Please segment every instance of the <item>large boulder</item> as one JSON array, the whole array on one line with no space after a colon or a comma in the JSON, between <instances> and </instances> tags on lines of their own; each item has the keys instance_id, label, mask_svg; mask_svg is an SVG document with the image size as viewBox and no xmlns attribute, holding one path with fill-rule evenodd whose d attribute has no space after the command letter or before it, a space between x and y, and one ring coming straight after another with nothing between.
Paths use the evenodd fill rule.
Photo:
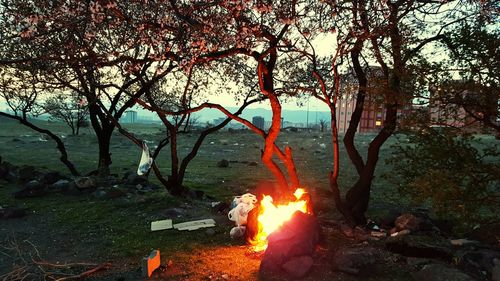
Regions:
<instances>
[{"instance_id":1,"label":"large boulder","mask_svg":"<svg viewBox=\"0 0 500 281\"><path fill-rule=\"evenodd\" d=\"M13 182L17 181L18 175L18 168L15 166L9 163L9 162L4 161L0 163L0 179L3 179L9 182Z\"/></svg>"},{"instance_id":2,"label":"large boulder","mask_svg":"<svg viewBox=\"0 0 500 281\"><path fill-rule=\"evenodd\" d=\"M18 180L23 183L25 183L36 179L38 175L37 171L36 171L35 167L31 166L23 166L19 168L18 173Z\"/></svg>"},{"instance_id":3,"label":"large boulder","mask_svg":"<svg viewBox=\"0 0 500 281\"><path fill-rule=\"evenodd\" d=\"M394 223L397 231L405 230L416 231L420 230L421 222L422 224L422 219L414 215L409 213L406 213L402 215L398 217L397 217Z\"/></svg>"},{"instance_id":4,"label":"large boulder","mask_svg":"<svg viewBox=\"0 0 500 281\"><path fill-rule=\"evenodd\" d=\"M53 191L60 192L66 192L68 189L70 185L70 183L69 181L64 179L61 179L55 182L56 183L51 184L49 188Z\"/></svg>"},{"instance_id":5,"label":"large boulder","mask_svg":"<svg viewBox=\"0 0 500 281\"><path fill-rule=\"evenodd\" d=\"M495 222L497 223L484 224L470 232L467 236L472 239L475 240L488 244L500 246L500 222Z\"/></svg>"},{"instance_id":6,"label":"large boulder","mask_svg":"<svg viewBox=\"0 0 500 281\"><path fill-rule=\"evenodd\" d=\"M225 159L223 159L218 162L217 163L217 167L224 168L230 167L229 166L229 161Z\"/></svg>"},{"instance_id":7,"label":"large boulder","mask_svg":"<svg viewBox=\"0 0 500 281\"><path fill-rule=\"evenodd\" d=\"M475 281L475 279L463 272L457 269L440 264L430 264L424 266L421 270L411 274L415 281L419 281L423 280L430 281Z\"/></svg>"},{"instance_id":8,"label":"large boulder","mask_svg":"<svg viewBox=\"0 0 500 281\"><path fill-rule=\"evenodd\" d=\"M307 274L311 268L312 264L312 256L319 241L320 233L320 229L317 221L315 217L301 212L296 212L289 221L284 224L281 228L268 236L268 246L264 254L260 267L260 276L285 276L291 278L301 278ZM295 266L299 267L291 269Z\"/></svg>"},{"instance_id":9,"label":"large boulder","mask_svg":"<svg viewBox=\"0 0 500 281\"><path fill-rule=\"evenodd\" d=\"M78 177L80 178L76 178L74 182L77 188L81 190L89 189L94 188L96 187L96 183L94 179L91 177Z\"/></svg>"},{"instance_id":10,"label":"large boulder","mask_svg":"<svg viewBox=\"0 0 500 281\"><path fill-rule=\"evenodd\" d=\"M20 208L8 207L4 208L0 207L0 219L11 219L24 217L26 215L26 211L24 209Z\"/></svg>"},{"instance_id":11,"label":"large boulder","mask_svg":"<svg viewBox=\"0 0 500 281\"><path fill-rule=\"evenodd\" d=\"M492 279L495 275L495 268L497 261L500 261L500 251L492 249L476 247L472 246L458 251L455 256L455 260L458 261L458 266L466 272L467 272L481 280Z\"/></svg>"},{"instance_id":12,"label":"large boulder","mask_svg":"<svg viewBox=\"0 0 500 281\"><path fill-rule=\"evenodd\" d=\"M453 257L453 250L451 249L451 245L448 240L440 236L430 233L427 235L415 235L415 234L391 236L386 239L385 244L386 248L390 251L396 253L409 257L430 258L435 258L447 261L451 261Z\"/></svg>"},{"instance_id":13,"label":"large boulder","mask_svg":"<svg viewBox=\"0 0 500 281\"><path fill-rule=\"evenodd\" d=\"M139 184L140 184L143 186L147 185L148 184L148 180L145 176L141 176L139 175L135 172L127 172L124 177L126 184L135 186Z\"/></svg>"},{"instance_id":14,"label":"large boulder","mask_svg":"<svg viewBox=\"0 0 500 281\"><path fill-rule=\"evenodd\" d=\"M40 177L40 182L44 184L50 185L55 183L60 180L64 180L66 178L63 176L58 172L48 172L43 174Z\"/></svg>"},{"instance_id":15,"label":"large boulder","mask_svg":"<svg viewBox=\"0 0 500 281\"><path fill-rule=\"evenodd\" d=\"M31 198L44 196L46 193L46 185L43 184L36 180L32 180L24 185L23 189L19 191L14 193L14 197L18 199L27 198Z\"/></svg>"},{"instance_id":16,"label":"large boulder","mask_svg":"<svg viewBox=\"0 0 500 281\"><path fill-rule=\"evenodd\" d=\"M380 256L380 251L372 247L354 247L342 249L335 253L333 260L335 270L336 270L352 274L358 274L363 270L376 263Z\"/></svg>"}]
</instances>

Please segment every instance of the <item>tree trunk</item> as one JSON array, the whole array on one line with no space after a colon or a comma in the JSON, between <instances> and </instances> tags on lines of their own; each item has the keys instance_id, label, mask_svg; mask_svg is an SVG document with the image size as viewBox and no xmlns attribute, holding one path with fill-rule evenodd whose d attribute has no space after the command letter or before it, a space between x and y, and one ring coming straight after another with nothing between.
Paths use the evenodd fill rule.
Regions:
<instances>
[{"instance_id":1,"label":"tree trunk","mask_svg":"<svg viewBox=\"0 0 500 281\"><path fill-rule=\"evenodd\" d=\"M57 149L58 149L61 155L60 160L68 169L73 176L79 176L80 174L76 169L74 165L68 159L68 155L64 144L59 137L48 130L38 127L25 119L18 116L12 115L2 112L0 112L0 115L13 119L18 120L22 124L36 131L47 135L55 141L57 145Z\"/></svg>"},{"instance_id":2,"label":"tree trunk","mask_svg":"<svg viewBox=\"0 0 500 281\"><path fill-rule=\"evenodd\" d=\"M97 135L98 139L99 146L98 175L101 176L108 176L110 173L110 166L112 162L111 157L110 146L112 133L115 127L104 126L100 134Z\"/></svg>"}]
</instances>

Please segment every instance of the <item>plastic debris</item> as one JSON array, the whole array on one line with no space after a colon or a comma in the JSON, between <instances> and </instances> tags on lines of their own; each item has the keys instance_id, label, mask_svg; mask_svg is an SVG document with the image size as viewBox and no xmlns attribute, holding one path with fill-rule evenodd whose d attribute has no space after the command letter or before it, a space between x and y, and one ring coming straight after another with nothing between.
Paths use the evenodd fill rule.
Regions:
<instances>
[{"instance_id":1,"label":"plastic debris","mask_svg":"<svg viewBox=\"0 0 500 281\"><path fill-rule=\"evenodd\" d=\"M153 250L148 257L143 258L142 263L142 272L145 278L146 277L151 277L153 271L157 269L160 265L160 251L158 250Z\"/></svg>"},{"instance_id":2,"label":"plastic debris","mask_svg":"<svg viewBox=\"0 0 500 281\"><path fill-rule=\"evenodd\" d=\"M186 222L175 224L174 223L173 228L182 231L182 230L186 230L190 231L195 230L202 228L213 227L215 226L215 221L212 219L206 219L202 220L199 220Z\"/></svg>"},{"instance_id":3,"label":"plastic debris","mask_svg":"<svg viewBox=\"0 0 500 281\"><path fill-rule=\"evenodd\" d=\"M156 231L169 229L173 228L172 221L173 220L168 219L167 220L155 221L151 222L151 231Z\"/></svg>"},{"instance_id":4,"label":"plastic debris","mask_svg":"<svg viewBox=\"0 0 500 281\"><path fill-rule=\"evenodd\" d=\"M248 214L255 206L257 199L255 195L249 193L243 194L245 195L235 197L231 205L231 209L228 214L228 218L236 223L236 226L231 229L230 234L232 238L242 237L245 233Z\"/></svg>"},{"instance_id":5,"label":"plastic debris","mask_svg":"<svg viewBox=\"0 0 500 281\"><path fill-rule=\"evenodd\" d=\"M153 162L153 160L150 154L149 149L146 143L144 141L143 146L143 150L140 161L139 166L137 172L138 175L143 175L147 173L151 167Z\"/></svg>"}]
</instances>

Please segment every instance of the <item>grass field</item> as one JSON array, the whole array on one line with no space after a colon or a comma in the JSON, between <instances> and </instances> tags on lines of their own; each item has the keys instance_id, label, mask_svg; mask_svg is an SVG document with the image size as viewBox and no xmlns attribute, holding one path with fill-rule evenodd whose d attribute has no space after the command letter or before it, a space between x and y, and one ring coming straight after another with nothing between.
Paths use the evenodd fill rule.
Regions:
<instances>
[{"instance_id":1,"label":"grass field","mask_svg":"<svg viewBox=\"0 0 500 281\"><path fill-rule=\"evenodd\" d=\"M231 133L222 131L208 136L196 157L191 163L186 174L186 185L199 188L218 196L229 197L240 191L251 187L259 180L268 180L273 177L260 161L260 151L263 147L263 140L248 130ZM66 169L58 159L58 152L52 140L40 141L40 134L13 122L2 122L0 132L0 154L4 159L17 165L29 164L39 168L67 173ZM328 188L327 174L332 164L331 140L328 132L283 132L280 136L278 144L282 145L287 144L292 147L301 183L307 186L319 188ZM98 148L96 139L90 128L84 128L81 136L70 136L68 129L61 124L36 121L41 127L48 128L64 138L70 159L83 175L96 168ZM112 161L111 172L120 176L126 171L136 169L141 155L140 149L129 140L115 132L111 143ZM388 191L394 191L391 185L380 176L391 169L383 162L390 150L390 145L397 140L391 138L382 149L373 189L376 197L379 193L381 198L387 198ZM150 148L154 147L163 136L161 124L129 124L127 129L141 139L146 140ZM355 181L355 170L348 160L345 151L341 146L340 186L347 187ZM180 135L178 151L181 157L188 153L197 137L196 132ZM156 161L166 177L170 167L170 154L167 146ZM258 166L249 166L244 163L231 163L229 168L219 168L215 166L222 158L231 161L256 161ZM366 153L367 145L374 135L366 134L359 136L357 140L362 154ZM327 149L321 148L320 144L325 144Z\"/></svg>"}]
</instances>

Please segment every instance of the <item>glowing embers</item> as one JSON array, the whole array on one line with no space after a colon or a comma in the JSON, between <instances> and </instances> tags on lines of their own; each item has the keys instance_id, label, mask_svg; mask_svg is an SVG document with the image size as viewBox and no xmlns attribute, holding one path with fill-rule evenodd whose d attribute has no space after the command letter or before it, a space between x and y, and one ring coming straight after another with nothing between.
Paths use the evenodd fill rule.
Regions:
<instances>
[{"instance_id":1,"label":"glowing embers","mask_svg":"<svg viewBox=\"0 0 500 281\"><path fill-rule=\"evenodd\" d=\"M254 246L255 251L260 251L266 249L267 245L267 237L282 226L286 222L291 219L294 213L298 211L304 213L310 213L309 200L307 194L304 189L298 188L294 194L295 200L284 204L274 205L272 196L264 195L259 203L257 220L258 230L257 234L248 241Z\"/></svg>"}]
</instances>

